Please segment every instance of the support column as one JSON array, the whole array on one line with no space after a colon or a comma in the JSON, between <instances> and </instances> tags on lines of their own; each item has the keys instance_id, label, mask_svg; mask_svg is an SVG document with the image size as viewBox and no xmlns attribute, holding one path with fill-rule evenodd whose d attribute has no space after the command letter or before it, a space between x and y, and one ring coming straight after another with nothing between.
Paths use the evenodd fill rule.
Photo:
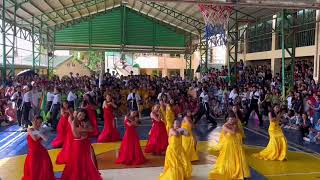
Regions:
<instances>
[{"instance_id":1,"label":"support column","mask_svg":"<svg viewBox=\"0 0 320 180\"><path fill-rule=\"evenodd\" d=\"M281 72L280 68L281 66L281 60L277 58L271 58L271 69L273 77L275 74L276 76L276 74Z\"/></svg>"},{"instance_id":2,"label":"support column","mask_svg":"<svg viewBox=\"0 0 320 180\"><path fill-rule=\"evenodd\" d=\"M162 77L164 77L168 76L168 69L166 68L164 69L162 69Z\"/></svg>"},{"instance_id":3,"label":"support column","mask_svg":"<svg viewBox=\"0 0 320 180\"><path fill-rule=\"evenodd\" d=\"M272 25L272 45L271 49L272 53L271 62L271 71L273 76L274 76L278 73L280 73L280 65L281 67L280 59L278 59L274 57L275 55L276 48L277 42L277 38L276 27L277 23L276 18L277 20L277 15L275 15L273 16Z\"/></svg>"},{"instance_id":4,"label":"support column","mask_svg":"<svg viewBox=\"0 0 320 180\"><path fill-rule=\"evenodd\" d=\"M185 77L184 73L184 69L180 69L180 78L181 76L183 80Z\"/></svg>"},{"instance_id":5,"label":"support column","mask_svg":"<svg viewBox=\"0 0 320 180\"><path fill-rule=\"evenodd\" d=\"M297 16L297 13L289 14L286 10L282 10L281 17L281 38L282 58L282 96L285 97L286 95L286 90L293 88L294 81L293 77L294 75L295 55L295 24ZM286 65L285 61L286 57L286 53L287 53L289 57L287 58L289 63L290 69L289 71L286 71ZM291 14L292 18L287 17Z\"/></svg>"},{"instance_id":6,"label":"support column","mask_svg":"<svg viewBox=\"0 0 320 180\"><path fill-rule=\"evenodd\" d=\"M7 72L6 65L7 64L6 61L7 61L6 58L6 27L5 20L6 14L5 12L6 8L5 10L6 4L6 0L2 0L2 7L3 5L2 12L2 24L1 28L2 36L2 67L3 65L2 70L2 79L5 84L6 80L6 73L7 75L6 70Z\"/></svg>"},{"instance_id":7,"label":"support column","mask_svg":"<svg viewBox=\"0 0 320 180\"><path fill-rule=\"evenodd\" d=\"M285 10L283 10L281 14L281 41L282 55L282 59L281 63L282 67L281 72L283 73L281 74L282 80L282 96L285 97L285 29L284 25L285 17Z\"/></svg>"},{"instance_id":8,"label":"support column","mask_svg":"<svg viewBox=\"0 0 320 180\"><path fill-rule=\"evenodd\" d=\"M208 70L208 41L205 36L205 32L202 31L204 30L199 30L200 37L199 42L200 40L199 45L200 57L199 70L200 74L200 78L202 78L202 74L207 72Z\"/></svg>"},{"instance_id":9,"label":"support column","mask_svg":"<svg viewBox=\"0 0 320 180\"><path fill-rule=\"evenodd\" d=\"M239 49L238 51L239 39L239 33L238 20L237 22L238 15L236 10L235 14L236 18L235 17L235 22L233 26L230 26L228 23L228 35L227 35L229 40L227 44L228 54L228 77L229 85L235 84L237 80L237 71L236 67L237 65L238 55Z\"/></svg>"},{"instance_id":10,"label":"support column","mask_svg":"<svg viewBox=\"0 0 320 180\"><path fill-rule=\"evenodd\" d=\"M185 66L186 71L186 75L189 80L192 80L193 79L192 66L192 55L195 50L193 47L192 42L191 32L189 35L188 43L187 41L186 48L184 57L186 64L186 68Z\"/></svg>"},{"instance_id":11,"label":"support column","mask_svg":"<svg viewBox=\"0 0 320 180\"><path fill-rule=\"evenodd\" d=\"M47 67L48 65L47 74L50 80L54 74L53 71L53 65L54 53L55 37L55 32L52 32L52 35L54 36L49 36L49 34L47 34L48 54L48 60ZM49 33L49 29L47 29L48 31Z\"/></svg>"},{"instance_id":12,"label":"support column","mask_svg":"<svg viewBox=\"0 0 320 180\"><path fill-rule=\"evenodd\" d=\"M320 76L320 56L319 58L320 50L320 26L319 22L320 18L320 10L316 10L316 19L315 36L315 49L314 60L313 77L316 82L319 82Z\"/></svg>"}]
</instances>

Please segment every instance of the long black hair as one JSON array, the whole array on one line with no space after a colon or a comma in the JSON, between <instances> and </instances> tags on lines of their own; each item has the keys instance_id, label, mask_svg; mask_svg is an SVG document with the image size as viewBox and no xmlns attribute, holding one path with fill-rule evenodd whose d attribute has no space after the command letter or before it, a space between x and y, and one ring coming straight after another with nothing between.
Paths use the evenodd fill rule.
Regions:
<instances>
[{"instance_id":1,"label":"long black hair","mask_svg":"<svg viewBox=\"0 0 320 180\"><path fill-rule=\"evenodd\" d=\"M86 110L83 108L78 108L77 111L79 113L84 113L85 116L83 121L86 122L90 121L89 120L88 114Z\"/></svg>"}]
</instances>

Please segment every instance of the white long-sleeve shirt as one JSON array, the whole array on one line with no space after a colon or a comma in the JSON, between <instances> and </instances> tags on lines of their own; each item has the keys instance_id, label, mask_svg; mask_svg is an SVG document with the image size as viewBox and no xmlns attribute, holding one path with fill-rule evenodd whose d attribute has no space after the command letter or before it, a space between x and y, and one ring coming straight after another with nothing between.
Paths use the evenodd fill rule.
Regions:
<instances>
[{"instance_id":1,"label":"white long-sleeve shirt","mask_svg":"<svg viewBox=\"0 0 320 180\"><path fill-rule=\"evenodd\" d=\"M54 98L54 94L50 92L47 92L47 100L48 102L52 102Z\"/></svg>"},{"instance_id":2,"label":"white long-sleeve shirt","mask_svg":"<svg viewBox=\"0 0 320 180\"><path fill-rule=\"evenodd\" d=\"M78 98L77 97L71 90L68 94L67 99L67 101L74 101Z\"/></svg>"}]
</instances>

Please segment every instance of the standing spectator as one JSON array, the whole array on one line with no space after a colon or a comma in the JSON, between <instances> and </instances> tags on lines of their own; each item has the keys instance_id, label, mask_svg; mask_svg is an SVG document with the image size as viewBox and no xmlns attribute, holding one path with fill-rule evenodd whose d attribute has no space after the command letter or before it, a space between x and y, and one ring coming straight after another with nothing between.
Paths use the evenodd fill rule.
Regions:
<instances>
[{"instance_id":1,"label":"standing spectator","mask_svg":"<svg viewBox=\"0 0 320 180\"><path fill-rule=\"evenodd\" d=\"M77 98L77 97L74 92L74 88L72 87L69 92L67 98L68 103L70 108L75 109L75 102Z\"/></svg>"},{"instance_id":2,"label":"standing spectator","mask_svg":"<svg viewBox=\"0 0 320 180\"><path fill-rule=\"evenodd\" d=\"M141 99L140 95L136 92L136 88L133 88L131 92L128 96L127 98L128 106L129 111L139 111L139 105L141 101Z\"/></svg>"},{"instance_id":3,"label":"standing spectator","mask_svg":"<svg viewBox=\"0 0 320 180\"><path fill-rule=\"evenodd\" d=\"M249 109L246 114L244 121L246 126L248 123L249 118L252 111L256 111L255 112L258 116L259 122L259 126L263 126L263 122L261 116L261 114L259 112L258 104L260 100L260 94L258 90L257 92L256 86L252 86L252 91L250 92L250 96Z\"/></svg>"},{"instance_id":4,"label":"standing spectator","mask_svg":"<svg viewBox=\"0 0 320 180\"><path fill-rule=\"evenodd\" d=\"M197 113L195 120L195 124L201 119L204 114L205 114L208 121L210 123L215 127L217 124L213 118L210 115L209 98L208 93L206 88L203 88L199 98L199 102L200 102L199 106L200 108L198 112Z\"/></svg>"},{"instance_id":5,"label":"standing spectator","mask_svg":"<svg viewBox=\"0 0 320 180\"><path fill-rule=\"evenodd\" d=\"M18 124L21 128L22 124L22 103L23 97L21 89L21 85L17 85L16 87L16 91L11 97L11 101L15 102L14 103L14 109L16 109L17 115L16 114L17 118Z\"/></svg>"},{"instance_id":6,"label":"standing spectator","mask_svg":"<svg viewBox=\"0 0 320 180\"><path fill-rule=\"evenodd\" d=\"M22 116L23 131L27 131L28 126L30 126L32 125L30 117L30 112L33 106L32 101L32 87L33 86L29 85L25 87L25 92L23 96L22 108L22 112L23 118Z\"/></svg>"},{"instance_id":7,"label":"standing spectator","mask_svg":"<svg viewBox=\"0 0 320 180\"><path fill-rule=\"evenodd\" d=\"M54 131L57 127L60 109L61 99L61 91L59 87L55 87L54 92L54 97L52 103L51 110L50 108L51 116L51 125Z\"/></svg>"}]
</instances>

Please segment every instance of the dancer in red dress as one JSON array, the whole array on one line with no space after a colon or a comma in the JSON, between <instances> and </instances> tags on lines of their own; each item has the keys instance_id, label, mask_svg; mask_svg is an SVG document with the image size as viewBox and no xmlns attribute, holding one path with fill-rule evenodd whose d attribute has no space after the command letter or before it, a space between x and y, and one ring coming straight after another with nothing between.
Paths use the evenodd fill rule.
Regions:
<instances>
[{"instance_id":1,"label":"dancer in red dress","mask_svg":"<svg viewBox=\"0 0 320 180\"><path fill-rule=\"evenodd\" d=\"M125 118L124 122L126 129L120 148L117 160L116 161L117 164L134 165L138 165L142 164L146 162L146 160L141 149L138 134L136 130L136 126L139 124L138 111L131 111Z\"/></svg>"},{"instance_id":2,"label":"dancer in red dress","mask_svg":"<svg viewBox=\"0 0 320 180\"><path fill-rule=\"evenodd\" d=\"M165 153L168 145L168 137L166 127L164 122L160 115L160 107L159 105L155 105L150 115L151 118L153 122L152 127L149 134L149 139L145 149L146 154L147 153L152 153L156 155L160 155Z\"/></svg>"},{"instance_id":3,"label":"dancer in red dress","mask_svg":"<svg viewBox=\"0 0 320 180\"><path fill-rule=\"evenodd\" d=\"M97 114L96 110L97 108L93 99L89 94L85 94L84 97L84 99L82 107L83 108L87 111L88 117L93 129L93 132L89 135L94 137L98 136L99 132L97 121Z\"/></svg>"},{"instance_id":4,"label":"dancer in red dress","mask_svg":"<svg viewBox=\"0 0 320 180\"><path fill-rule=\"evenodd\" d=\"M72 132L75 139L74 139L70 150L69 159L66 165L62 174L61 180L103 180L98 170L94 152L89 139L89 133L93 132L93 129L88 119L87 111L81 108L79 111L74 113L74 114L71 118L73 119L71 126Z\"/></svg>"},{"instance_id":5,"label":"dancer in red dress","mask_svg":"<svg viewBox=\"0 0 320 180\"><path fill-rule=\"evenodd\" d=\"M104 121L104 128L98 138L98 142L112 142L119 141L121 140L119 131L117 129L115 125L115 117L113 111L117 106L115 104L112 99L111 95L107 94L106 96L106 100L103 103Z\"/></svg>"},{"instance_id":6,"label":"dancer in red dress","mask_svg":"<svg viewBox=\"0 0 320 180\"><path fill-rule=\"evenodd\" d=\"M41 125L42 121L42 117L40 116L36 116L32 122L33 127L28 129L28 134L27 139L29 148L28 151L24 166L24 175L21 180L44 180L42 179L50 180L54 180L55 178L54 176L52 163L49 155L47 150L42 146L41 141L43 140L47 140L47 138L40 130Z\"/></svg>"},{"instance_id":7,"label":"dancer in red dress","mask_svg":"<svg viewBox=\"0 0 320 180\"><path fill-rule=\"evenodd\" d=\"M57 148L62 147L63 144L66 138L67 134L68 118L71 111L69 108L69 105L67 101L64 101L62 105L61 112L60 120L59 120L57 128L57 135L55 139L51 142L51 144L53 148Z\"/></svg>"},{"instance_id":8,"label":"dancer in red dress","mask_svg":"<svg viewBox=\"0 0 320 180\"><path fill-rule=\"evenodd\" d=\"M71 153L71 146L73 142L74 137L73 134L71 127L73 117L71 119L72 113L71 111L68 117L68 121L66 127L66 133L67 133L61 150L57 156L56 163L57 164L65 164L67 163Z\"/></svg>"}]
</instances>

